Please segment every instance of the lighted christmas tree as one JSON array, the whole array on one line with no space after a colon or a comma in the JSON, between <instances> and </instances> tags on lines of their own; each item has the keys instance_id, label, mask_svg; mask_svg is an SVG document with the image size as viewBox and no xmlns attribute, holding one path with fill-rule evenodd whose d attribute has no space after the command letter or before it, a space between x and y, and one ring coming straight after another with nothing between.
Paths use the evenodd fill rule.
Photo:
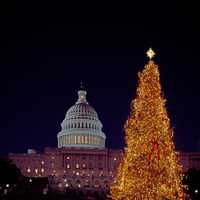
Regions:
<instances>
[{"instance_id":1,"label":"lighted christmas tree","mask_svg":"<svg viewBox=\"0 0 200 200\"><path fill-rule=\"evenodd\" d=\"M175 148L173 140L173 130L172 130L165 106L165 100L162 94L160 82L160 77L158 67L152 59L155 54L151 48L147 53L149 60L144 69L139 75L139 83L135 100L132 101L131 106L131 113L125 125L125 138L126 146L123 158L119 166L111 188L111 195L113 200L181 200L185 199L182 183L182 169L179 164L178 155L175 151Z\"/></svg>"}]
</instances>

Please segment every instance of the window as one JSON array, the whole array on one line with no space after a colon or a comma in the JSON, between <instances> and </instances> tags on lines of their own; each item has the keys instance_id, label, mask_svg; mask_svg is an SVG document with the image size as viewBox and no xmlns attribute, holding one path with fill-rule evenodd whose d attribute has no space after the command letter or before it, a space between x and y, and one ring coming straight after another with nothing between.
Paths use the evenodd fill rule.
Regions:
<instances>
[{"instance_id":1,"label":"window","mask_svg":"<svg viewBox=\"0 0 200 200\"><path fill-rule=\"evenodd\" d=\"M30 167L29 169L28 167L27 172L30 173L31 171Z\"/></svg>"},{"instance_id":2,"label":"window","mask_svg":"<svg viewBox=\"0 0 200 200\"><path fill-rule=\"evenodd\" d=\"M76 164L76 169L79 169L79 164Z\"/></svg>"},{"instance_id":3,"label":"window","mask_svg":"<svg viewBox=\"0 0 200 200\"><path fill-rule=\"evenodd\" d=\"M38 173L38 169L36 167L35 172L37 175Z\"/></svg>"},{"instance_id":4,"label":"window","mask_svg":"<svg viewBox=\"0 0 200 200\"><path fill-rule=\"evenodd\" d=\"M65 187L69 187L69 184L67 183L66 182Z\"/></svg>"},{"instance_id":5,"label":"window","mask_svg":"<svg viewBox=\"0 0 200 200\"><path fill-rule=\"evenodd\" d=\"M66 156L68 157L65 159L69 160L70 158L70 156Z\"/></svg>"},{"instance_id":6,"label":"window","mask_svg":"<svg viewBox=\"0 0 200 200\"><path fill-rule=\"evenodd\" d=\"M82 168L85 169L86 168L86 164L82 164Z\"/></svg>"},{"instance_id":7,"label":"window","mask_svg":"<svg viewBox=\"0 0 200 200\"><path fill-rule=\"evenodd\" d=\"M81 136L78 136L78 142L76 143L80 144L81 143L80 138L81 140Z\"/></svg>"},{"instance_id":8,"label":"window","mask_svg":"<svg viewBox=\"0 0 200 200\"><path fill-rule=\"evenodd\" d=\"M43 166L45 162L43 161L41 161L41 163Z\"/></svg>"},{"instance_id":9,"label":"window","mask_svg":"<svg viewBox=\"0 0 200 200\"><path fill-rule=\"evenodd\" d=\"M68 164L66 166L68 170L70 167L70 165Z\"/></svg>"},{"instance_id":10,"label":"window","mask_svg":"<svg viewBox=\"0 0 200 200\"><path fill-rule=\"evenodd\" d=\"M93 169L93 167L92 163L89 163L89 169Z\"/></svg>"},{"instance_id":11,"label":"window","mask_svg":"<svg viewBox=\"0 0 200 200\"><path fill-rule=\"evenodd\" d=\"M44 168L41 168L41 173L44 173Z\"/></svg>"},{"instance_id":12,"label":"window","mask_svg":"<svg viewBox=\"0 0 200 200\"><path fill-rule=\"evenodd\" d=\"M88 144L88 136L85 136L85 144Z\"/></svg>"},{"instance_id":13,"label":"window","mask_svg":"<svg viewBox=\"0 0 200 200\"><path fill-rule=\"evenodd\" d=\"M81 136L81 143L84 144L84 136Z\"/></svg>"}]
</instances>

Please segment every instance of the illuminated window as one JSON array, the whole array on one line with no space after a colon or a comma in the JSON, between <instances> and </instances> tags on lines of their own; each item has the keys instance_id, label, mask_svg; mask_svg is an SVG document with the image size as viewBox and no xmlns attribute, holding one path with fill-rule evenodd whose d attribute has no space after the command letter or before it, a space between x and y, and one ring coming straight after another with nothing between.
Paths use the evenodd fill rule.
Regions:
<instances>
[{"instance_id":1,"label":"illuminated window","mask_svg":"<svg viewBox=\"0 0 200 200\"><path fill-rule=\"evenodd\" d=\"M79 168L79 164L76 164L76 168L78 169Z\"/></svg>"},{"instance_id":2,"label":"illuminated window","mask_svg":"<svg viewBox=\"0 0 200 200\"><path fill-rule=\"evenodd\" d=\"M67 183L66 182L65 187L69 187L69 184Z\"/></svg>"},{"instance_id":3,"label":"illuminated window","mask_svg":"<svg viewBox=\"0 0 200 200\"><path fill-rule=\"evenodd\" d=\"M41 168L41 173L44 173L44 168Z\"/></svg>"},{"instance_id":4,"label":"illuminated window","mask_svg":"<svg viewBox=\"0 0 200 200\"><path fill-rule=\"evenodd\" d=\"M81 140L81 136L78 136L78 144L80 144L81 143L80 138Z\"/></svg>"},{"instance_id":5,"label":"illuminated window","mask_svg":"<svg viewBox=\"0 0 200 200\"><path fill-rule=\"evenodd\" d=\"M69 158L71 157L67 156L67 160L71 159Z\"/></svg>"},{"instance_id":6,"label":"illuminated window","mask_svg":"<svg viewBox=\"0 0 200 200\"><path fill-rule=\"evenodd\" d=\"M85 171L82 171L82 174L80 175L85 176Z\"/></svg>"},{"instance_id":7,"label":"illuminated window","mask_svg":"<svg viewBox=\"0 0 200 200\"><path fill-rule=\"evenodd\" d=\"M81 184L78 184L79 189L81 186Z\"/></svg>"},{"instance_id":8,"label":"illuminated window","mask_svg":"<svg viewBox=\"0 0 200 200\"><path fill-rule=\"evenodd\" d=\"M38 169L36 167L35 172L37 175L38 173Z\"/></svg>"},{"instance_id":9,"label":"illuminated window","mask_svg":"<svg viewBox=\"0 0 200 200\"><path fill-rule=\"evenodd\" d=\"M70 140L70 144L72 144L72 136L70 134L69 138Z\"/></svg>"},{"instance_id":10,"label":"illuminated window","mask_svg":"<svg viewBox=\"0 0 200 200\"><path fill-rule=\"evenodd\" d=\"M99 174L99 176L103 176L103 172L102 170Z\"/></svg>"},{"instance_id":11,"label":"illuminated window","mask_svg":"<svg viewBox=\"0 0 200 200\"><path fill-rule=\"evenodd\" d=\"M67 136L64 136L64 143L67 144Z\"/></svg>"},{"instance_id":12,"label":"illuminated window","mask_svg":"<svg viewBox=\"0 0 200 200\"><path fill-rule=\"evenodd\" d=\"M70 165L68 163L66 167L67 167L68 170L70 167Z\"/></svg>"},{"instance_id":13,"label":"illuminated window","mask_svg":"<svg viewBox=\"0 0 200 200\"><path fill-rule=\"evenodd\" d=\"M86 169L84 168L86 168L86 164L82 164L82 168Z\"/></svg>"},{"instance_id":14,"label":"illuminated window","mask_svg":"<svg viewBox=\"0 0 200 200\"><path fill-rule=\"evenodd\" d=\"M88 144L88 136L85 136L85 144Z\"/></svg>"},{"instance_id":15,"label":"illuminated window","mask_svg":"<svg viewBox=\"0 0 200 200\"><path fill-rule=\"evenodd\" d=\"M43 166L45 162L43 161L41 161L41 163Z\"/></svg>"},{"instance_id":16,"label":"illuminated window","mask_svg":"<svg viewBox=\"0 0 200 200\"><path fill-rule=\"evenodd\" d=\"M77 136L75 134L74 138L75 140L75 144L77 144Z\"/></svg>"},{"instance_id":17,"label":"illuminated window","mask_svg":"<svg viewBox=\"0 0 200 200\"><path fill-rule=\"evenodd\" d=\"M80 175L79 172L76 172L76 175L79 176Z\"/></svg>"},{"instance_id":18,"label":"illuminated window","mask_svg":"<svg viewBox=\"0 0 200 200\"><path fill-rule=\"evenodd\" d=\"M114 158L114 161L118 160L116 159L118 158Z\"/></svg>"},{"instance_id":19,"label":"illuminated window","mask_svg":"<svg viewBox=\"0 0 200 200\"><path fill-rule=\"evenodd\" d=\"M81 136L81 143L84 144L84 136Z\"/></svg>"},{"instance_id":20,"label":"illuminated window","mask_svg":"<svg viewBox=\"0 0 200 200\"><path fill-rule=\"evenodd\" d=\"M67 179L64 179L64 182L67 182Z\"/></svg>"},{"instance_id":21,"label":"illuminated window","mask_svg":"<svg viewBox=\"0 0 200 200\"><path fill-rule=\"evenodd\" d=\"M55 159L54 155L53 157L52 155L51 159Z\"/></svg>"},{"instance_id":22,"label":"illuminated window","mask_svg":"<svg viewBox=\"0 0 200 200\"><path fill-rule=\"evenodd\" d=\"M97 139L98 138L94 137L94 144L97 144Z\"/></svg>"},{"instance_id":23,"label":"illuminated window","mask_svg":"<svg viewBox=\"0 0 200 200\"><path fill-rule=\"evenodd\" d=\"M28 167L27 172L30 173L31 171L30 167L29 169Z\"/></svg>"},{"instance_id":24,"label":"illuminated window","mask_svg":"<svg viewBox=\"0 0 200 200\"><path fill-rule=\"evenodd\" d=\"M61 182L60 184L59 182L58 187L61 188L62 186Z\"/></svg>"}]
</instances>

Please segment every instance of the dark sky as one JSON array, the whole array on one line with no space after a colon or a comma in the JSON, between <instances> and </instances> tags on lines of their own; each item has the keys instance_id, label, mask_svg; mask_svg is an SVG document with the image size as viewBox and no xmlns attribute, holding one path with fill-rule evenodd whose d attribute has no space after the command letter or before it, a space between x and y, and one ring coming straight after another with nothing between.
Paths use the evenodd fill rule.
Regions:
<instances>
[{"instance_id":1,"label":"dark sky","mask_svg":"<svg viewBox=\"0 0 200 200\"><path fill-rule=\"evenodd\" d=\"M10 152L25 152L27 148L34 148L41 150L46 146L56 147L57 143L56 135L60 130L60 125L68 108L76 102L80 80L84 82L88 92L88 100L98 113L104 127L103 129L107 136L107 146L113 148L121 148L123 144L123 125L129 113L130 100L134 97L137 85L137 72L142 70L147 60L145 53L150 46L154 48L157 54L155 59L160 67L162 86L167 102L167 106L172 125L175 131L175 140L177 149L184 151L200 151L200 124L199 120L200 106L200 73L199 54L200 34L198 17L196 13L195 5L180 5L176 3L169 5L120 5L91 5L92 9L87 5L65 5L48 2L36 4L19 1L13 3L3 7L0 17L0 86L0 154L6 154Z\"/></svg>"}]
</instances>

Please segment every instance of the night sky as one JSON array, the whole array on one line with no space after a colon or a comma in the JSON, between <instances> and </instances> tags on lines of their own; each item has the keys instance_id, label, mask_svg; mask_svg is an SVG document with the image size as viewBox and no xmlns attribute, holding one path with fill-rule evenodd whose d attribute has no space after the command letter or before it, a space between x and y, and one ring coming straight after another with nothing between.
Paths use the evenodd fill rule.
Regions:
<instances>
[{"instance_id":1,"label":"night sky","mask_svg":"<svg viewBox=\"0 0 200 200\"><path fill-rule=\"evenodd\" d=\"M37 4L18 1L7 6L0 14L0 104L0 154L6 154L10 152L24 152L29 148L34 148L40 151L46 146L57 147L57 134L60 130L60 125L68 108L74 104L77 99L77 91L82 80L88 93L87 98L91 106L95 108L104 126L103 130L107 137L107 147L114 148L123 148L123 125L129 114L131 101L135 96L137 84L137 73L142 70L147 60L145 52L151 46L157 53L155 60L160 67L162 87L167 101L167 107L171 123L175 131L175 141L177 150L186 151L200 151L200 123L199 119L200 107L200 73L199 54L200 34L198 17L193 6L186 5L181 7L177 4L150 6L146 4L141 6L115 5L97 6L93 4L91 9L85 5L65 5L48 2Z\"/></svg>"}]
</instances>

